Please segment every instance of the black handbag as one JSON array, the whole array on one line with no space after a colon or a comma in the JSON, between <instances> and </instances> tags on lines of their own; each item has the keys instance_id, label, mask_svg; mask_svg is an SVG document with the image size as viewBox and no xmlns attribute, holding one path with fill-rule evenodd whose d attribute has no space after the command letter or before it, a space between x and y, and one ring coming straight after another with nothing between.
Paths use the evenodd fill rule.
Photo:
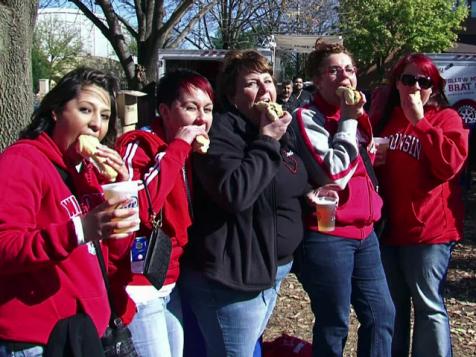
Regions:
<instances>
[{"instance_id":1,"label":"black handbag","mask_svg":"<svg viewBox=\"0 0 476 357\"><path fill-rule=\"evenodd\" d=\"M143 274L158 291L164 284L170 261L172 248L171 238L162 230L162 209L156 214L153 209L152 202L148 188L144 181L145 192L147 197L150 222L152 226L152 231L148 239L148 247L145 259Z\"/></svg>"},{"instance_id":2,"label":"black handbag","mask_svg":"<svg viewBox=\"0 0 476 357\"><path fill-rule=\"evenodd\" d=\"M115 311L113 307L109 281L103 256L100 245L98 241L93 241L94 245L106 288L111 311L111 315L109 324L104 335L101 339L102 346L106 357L139 357L135 349L130 331Z\"/></svg>"},{"instance_id":3,"label":"black handbag","mask_svg":"<svg viewBox=\"0 0 476 357\"><path fill-rule=\"evenodd\" d=\"M130 330L123 323L120 319L114 327L109 326L101 340L105 356L108 357L116 357L120 356L125 357L133 357L138 356L133 343Z\"/></svg>"}]
</instances>

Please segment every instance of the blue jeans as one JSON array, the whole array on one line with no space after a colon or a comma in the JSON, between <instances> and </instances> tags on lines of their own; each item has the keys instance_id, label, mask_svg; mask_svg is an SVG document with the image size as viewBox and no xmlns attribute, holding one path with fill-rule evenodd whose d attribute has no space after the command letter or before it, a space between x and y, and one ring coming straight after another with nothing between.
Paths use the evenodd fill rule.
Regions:
<instances>
[{"instance_id":1,"label":"blue jeans","mask_svg":"<svg viewBox=\"0 0 476 357\"><path fill-rule=\"evenodd\" d=\"M184 339L182 323L182 313L180 295L177 287L175 287L169 296L150 301L145 304L137 304L137 312L132 321L128 326L131 332L135 347L140 357L181 357L183 353L183 343Z\"/></svg>"},{"instance_id":2,"label":"blue jeans","mask_svg":"<svg viewBox=\"0 0 476 357\"><path fill-rule=\"evenodd\" d=\"M387 357L391 356L391 343L395 313L381 261L377 236L373 233L363 240L357 240L337 237L315 232L307 231L302 244L301 255L302 262L300 279L311 300L311 307L315 316L315 322L313 330L313 356L325 357L342 356L348 333L350 306L353 305L359 321L357 356Z\"/></svg>"},{"instance_id":3,"label":"blue jeans","mask_svg":"<svg viewBox=\"0 0 476 357\"><path fill-rule=\"evenodd\" d=\"M382 258L389 286L396 309L396 315L392 353L392 357L408 356L410 341L410 326L411 302L413 302L414 314L414 322L412 348L412 356L417 357L427 356L442 357L452 357L452 352L449 319L444 301L443 290L452 250L454 243L445 244L402 246L382 246Z\"/></svg>"},{"instance_id":4,"label":"blue jeans","mask_svg":"<svg viewBox=\"0 0 476 357\"><path fill-rule=\"evenodd\" d=\"M44 347L42 346L37 346L18 351L11 351L4 343L0 342L0 357L42 357L44 352Z\"/></svg>"},{"instance_id":5,"label":"blue jeans","mask_svg":"<svg viewBox=\"0 0 476 357\"><path fill-rule=\"evenodd\" d=\"M198 323L206 344L207 357L252 357L256 342L264 331L275 305L279 289L282 281L289 272L293 262L278 267L274 286L261 292L245 292L232 289L207 278L200 272L184 269L181 274L180 285L182 295L187 297L187 301L197 318Z\"/></svg>"}]
</instances>

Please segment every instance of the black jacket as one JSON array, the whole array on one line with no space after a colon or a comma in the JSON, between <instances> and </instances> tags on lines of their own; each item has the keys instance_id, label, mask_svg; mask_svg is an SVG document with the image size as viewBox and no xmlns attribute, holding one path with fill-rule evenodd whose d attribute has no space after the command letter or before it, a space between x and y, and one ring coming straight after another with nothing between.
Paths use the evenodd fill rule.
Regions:
<instances>
[{"instance_id":1,"label":"black jacket","mask_svg":"<svg viewBox=\"0 0 476 357\"><path fill-rule=\"evenodd\" d=\"M204 272L207 277L229 287L243 291L260 291L271 287L274 282L277 266L276 239L276 206L275 177L281 164L280 143L269 137L259 135L258 129L249 123L236 111L231 111L215 116L213 125L209 133L211 141L210 148L207 155L194 155L192 160L194 177L193 196L194 222L190 231L190 240L186 250L185 260L195 269Z\"/></svg>"}]
</instances>

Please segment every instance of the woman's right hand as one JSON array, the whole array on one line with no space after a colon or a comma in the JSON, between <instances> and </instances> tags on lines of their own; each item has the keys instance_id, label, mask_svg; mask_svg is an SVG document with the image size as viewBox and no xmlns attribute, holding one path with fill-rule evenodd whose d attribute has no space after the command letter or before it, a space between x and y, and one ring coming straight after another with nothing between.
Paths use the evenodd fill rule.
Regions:
<instances>
[{"instance_id":1,"label":"woman's right hand","mask_svg":"<svg viewBox=\"0 0 476 357\"><path fill-rule=\"evenodd\" d=\"M350 105L345 102L344 96L340 96L340 108L341 118L346 119L357 119L362 115L364 114L364 108L363 108L366 102L366 98L364 94L360 92L361 96L360 100L357 104Z\"/></svg>"},{"instance_id":2,"label":"woman's right hand","mask_svg":"<svg viewBox=\"0 0 476 357\"><path fill-rule=\"evenodd\" d=\"M415 125L424 117L424 109L423 104L421 99L421 95L419 91L409 92L405 94L400 94L401 107L407 120L412 124Z\"/></svg>"},{"instance_id":3,"label":"woman's right hand","mask_svg":"<svg viewBox=\"0 0 476 357\"><path fill-rule=\"evenodd\" d=\"M128 204L128 199L112 198L100 204L90 211L81 217L81 221L83 230L84 237L86 242L104 239L118 239L128 237L133 229L141 222L137 219L131 219L137 212L137 208L117 208Z\"/></svg>"},{"instance_id":4,"label":"woman's right hand","mask_svg":"<svg viewBox=\"0 0 476 357\"><path fill-rule=\"evenodd\" d=\"M291 122L292 116L288 112L284 112L284 115L279 118L278 120L274 121L270 121L264 110L260 116L260 120L259 124L260 130L260 134L264 135L269 136L277 140L280 140L287 130L287 128Z\"/></svg>"},{"instance_id":5,"label":"woman's right hand","mask_svg":"<svg viewBox=\"0 0 476 357\"><path fill-rule=\"evenodd\" d=\"M202 135L208 138L208 134L205 129L206 128L205 124L201 124L203 125L189 125L181 127L177 132L175 136L176 139L180 139L187 142L190 146L198 135Z\"/></svg>"}]
</instances>

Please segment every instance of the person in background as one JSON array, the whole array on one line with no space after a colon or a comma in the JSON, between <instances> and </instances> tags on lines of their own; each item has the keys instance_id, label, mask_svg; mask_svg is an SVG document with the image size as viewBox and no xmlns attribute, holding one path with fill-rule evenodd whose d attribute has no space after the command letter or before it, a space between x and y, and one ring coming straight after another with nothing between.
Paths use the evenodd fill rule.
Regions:
<instances>
[{"instance_id":1,"label":"person in background","mask_svg":"<svg viewBox=\"0 0 476 357\"><path fill-rule=\"evenodd\" d=\"M277 99L277 103L282 105L284 111L292 112L288 106L290 103L289 99L290 99L292 93L293 85L292 81L290 80L285 80L282 82L281 89L281 93L278 97Z\"/></svg>"},{"instance_id":2,"label":"person in background","mask_svg":"<svg viewBox=\"0 0 476 357\"><path fill-rule=\"evenodd\" d=\"M413 303L414 320L411 356L451 357L452 353L449 318L445 306L443 292L452 249L462 236L464 214L459 175L468 154L468 130L463 127L462 120L455 110L448 107L448 102L444 94L445 82L434 63L426 55L414 53L403 56L391 71L387 88L376 96L371 116L376 128L376 134L390 140L384 159L376 163L388 220L382 239L382 257L386 274L396 311L396 316L392 350L392 357L408 356L410 345L410 335L411 307Z\"/></svg>"},{"instance_id":3,"label":"person in background","mask_svg":"<svg viewBox=\"0 0 476 357\"><path fill-rule=\"evenodd\" d=\"M182 357L184 340L180 294L175 287L180 271L179 261L188 240L187 229L191 223L189 197L190 167L188 162L191 152L198 149L194 144L197 136L202 135L206 137L212 123L214 95L211 85L206 78L193 71L181 69L163 75L158 84L157 91L157 110L160 117L153 119L151 127L126 133L118 139L116 147L123 157L132 180L141 180L139 199L141 226L137 235L124 242L123 247L127 274L117 281L122 280L123 286L116 285L116 300L119 310L127 322L134 316L129 325L135 346L141 357L171 356ZM144 185L146 185L151 197L154 212L162 211L163 231L170 237L172 244L172 253L164 285L158 291L141 272L132 270L129 251L135 241L149 237L152 229L149 213L149 207Z\"/></svg>"},{"instance_id":4,"label":"person in background","mask_svg":"<svg viewBox=\"0 0 476 357\"><path fill-rule=\"evenodd\" d=\"M205 340L207 357L220 357L227 356L252 357L256 342L263 332L272 313L281 282L291 269L294 251L302 239L301 198L308 190L307 174L299 157L294 154L291 141L287 139L286 131L292 116L286 112L276 121L271 121L266 114L255 107L257 101L276 102L276 91L271 68L266 58L254 51L233 51L227 54L220 77L220 98L224 104L222 112L215 117L210 133L210 148L207 155L194 155L192 159L194 178L193 194L194 222L190 231L190 242L186 249L183 272L179 284L195 315Z\"/></svg>"},{"instance_id":5,"label":"person in background","mask_svg":"<svg viewBox=\"0 0 476 357\"><path fill-rule=\"evenodd\" d=\"M378 239L372 226L380 217L382 202L369 176L364 160L371 160L372 131L369 119L363 109L366 100L364 95L354 104L347 104L344 99L335 92L339 86L357 88L356 68L350 53L340 44L330 44L317 39L315 50L310 53L306 67L317 89L312 104L294 111L293 129L300 137L298 151L308 170L310 181L315 188L324 186L339 197L335 220L335 229L328 232L320 231L315 213L306 216L306 230L300 253L301 259L299 278L310 298L315 320L313 331L313 356L342 356L348 333L350 306L353 305L360 323L357 351L358 356L388 357L390 353L394 318L395 313L381 261Z\"/></svg>"},{"instance_id":6,"label":"person in background","mask_svg":"<svg viewBox=\"0 0 476 357\"><path fill-rule=\"evenodd\" d=\"M73 323L83 322L78 327L76 337L88 345L82 355L93 356L93 344L103 353L99 338L104 333L110 319L110 311L105 286L92 241L125 238L130 233L116 233L121 229L132 229L138 222L133 219L127 222L116 218L131 218L135 209L117 210L115 206L127 203L123 200L111 200L103 202L100 184L105 181L91 163L82 157L79 151L78 139L79 135L90 135L106 142L115 139L116 106L115 99L118 86L116 79L100 71L87 68L79 68L65 75L51 91L47 93L32 116L32 122L20 133L20 139L6 149L0 156L0 239L0 356L43 356L53 330L69 318ZM119 154L105 146L99 146L97 155L106 161L118 174L117 180L128 180L128 173Z\"/></svg>"},{"instance_id":7,"label":"person in background","mask_svg":"<svg viewBox=\"0 0 476 357\"><path fill-rule=\"evenodd\" d=\"M287 107L291 113L297 108L304 106L308 104L312 101L312 94L308 91L304 90L304 82L302 77L296 76L293 79L293 92L290 97Z\"/></svg>"}]
</instances>

